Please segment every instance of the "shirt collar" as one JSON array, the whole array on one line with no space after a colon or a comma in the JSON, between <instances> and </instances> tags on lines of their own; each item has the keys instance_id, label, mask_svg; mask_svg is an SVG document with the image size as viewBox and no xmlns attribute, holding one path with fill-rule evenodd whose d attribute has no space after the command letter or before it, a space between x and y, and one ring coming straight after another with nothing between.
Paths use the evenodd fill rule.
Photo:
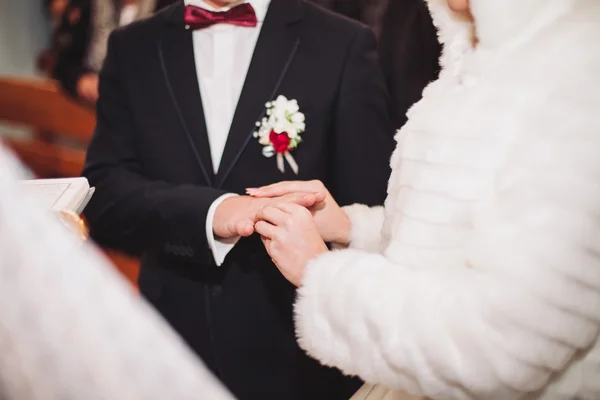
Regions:
<instances>
[{"instance_id":1,"label":"shirt collar","mask_svg":"<svg viewBox=\"0 0 600 400\"><path fill-rule=\"evenodd\" d=\"M248 3L253 7L256 13L257 20L260 22L263 22L265 17L271 0L242 0L238 2L233 3L233 5L225 7L218 9L209 5L203 0L184 0L185 5L191 5L205 9L211 11L226 11L233 7L241 4Z\"/></svg>"}]
</instances>

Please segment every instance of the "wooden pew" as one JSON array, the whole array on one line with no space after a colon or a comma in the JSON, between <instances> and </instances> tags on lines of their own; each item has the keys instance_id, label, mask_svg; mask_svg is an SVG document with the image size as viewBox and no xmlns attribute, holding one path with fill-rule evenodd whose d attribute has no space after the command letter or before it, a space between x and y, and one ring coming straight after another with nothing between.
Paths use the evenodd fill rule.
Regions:
<instances>
[{"instance_id":1,"label":"wooden pew","mask_svg":"<svg viewBox=\"0 0 600 400\"><path fill-rule=\"evenodd\" d=\"M56 83L44 80L28 80L0 78L0 121L34 129L32 138L9 138L4 140L23 160L28 165L41 177L61 177L78 176L81 172L85 155L85 147L89 141L94 128L95 116L93 111L72 101L61 93ZM58 144L66 139L72 145L68 146Z\"/></svg>"},{"instance_id":2,"label":"wooden pew","mask_svg":"<svg viewBox=\"0 0 600 400\"><path fill-rule=\"evenodd\" d=\"M31 129L33 130L31 137L3 137L3 143L14 150L21 159L36 175L43 178L80 176L85 158L85 149L91 138L95 123L95 113L88 107L81 105L64 95L53 80L29 80L10 78L0 78L0 122ZM138 260L110 250L106 250L107 255L130 282L136 285L139 268Z\"/></svg>"}]
</instances>

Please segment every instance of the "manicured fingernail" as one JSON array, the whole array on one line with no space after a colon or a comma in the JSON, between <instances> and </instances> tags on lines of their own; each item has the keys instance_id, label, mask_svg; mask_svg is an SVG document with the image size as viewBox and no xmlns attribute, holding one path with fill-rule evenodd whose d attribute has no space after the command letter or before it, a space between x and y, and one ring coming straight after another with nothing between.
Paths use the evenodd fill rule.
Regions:
<instances>
[{"instance_id":1,"label":"manicured fingernail","mask_svg":"<svg viewBox=\"0 0 600 400\"><path fill-rule=\"evenodd\" d=\"M251 195L257 193L257 189L255 188L247 188L246 191L246 193Z\"/></svg>"}]
</instances>

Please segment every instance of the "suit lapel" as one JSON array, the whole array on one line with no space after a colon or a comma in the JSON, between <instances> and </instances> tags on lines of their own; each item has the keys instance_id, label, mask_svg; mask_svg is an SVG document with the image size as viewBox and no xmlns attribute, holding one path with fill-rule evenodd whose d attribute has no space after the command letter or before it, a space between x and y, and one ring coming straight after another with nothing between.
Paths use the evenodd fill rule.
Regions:
<instances>
[{"instance_id":1,"label":"suit lapel","mask_svg":"<svg viewBox=\"0 0 600 400\"><path fill-rule=\"evenodd\" d=\"M253 132L256 128L255 123L263 117L266 103L276 97L280 85L295 54L299 44L299 38L296 24L301 18L301 0L272 0L263 24L238 103L216 178L216 188L221 187L251 139Z\"/></svg>"},{"instance_id":2,"label":"suit lapel","mask_svg":"<svg viewBox=\"0 0 600 400\"><path fill-rule=\"evenodd\" d=\"M193 50L192 32L185 29L183 21L184 3L181 1L164 11L167 22L164 32L158 44L158 49L161 66L170 97L178 115L183 131L195 156L204 177L208 184L213 184L214 176L205 119L198 81Z\"/></svg>"}]
</instances>

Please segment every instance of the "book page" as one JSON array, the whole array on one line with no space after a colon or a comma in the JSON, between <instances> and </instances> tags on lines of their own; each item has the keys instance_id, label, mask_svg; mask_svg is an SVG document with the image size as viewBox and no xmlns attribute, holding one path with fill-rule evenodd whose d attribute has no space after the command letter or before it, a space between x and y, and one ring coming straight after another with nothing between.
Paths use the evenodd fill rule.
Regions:
<instances>
[{"instance_id":1,"label":"book page","mask_svg":"<svg viewBox=\"0 0 600 400\"><path fill-rule=\"evenodd\" d=\"M37 185L33 186L28 184L28 191L37 198L46 209L53 209L57 204L59 200L64 194L68 188L70 184L66 183L58 183L54 184L49 184Z\"/></svg>"},{"instance_id":2,"label":"book page","mask_svg":"<svg viewBox=\"0 0 600 400\"><path fill-rule=\"evenodd\" d=\"M26 190L40 202L47 210L54 211L70 211L78 213L82 211L82 204L87 202L91 194L87 178L76 178L48 179L40 179L21 181Z\"/></svg>"}]
</instances>

